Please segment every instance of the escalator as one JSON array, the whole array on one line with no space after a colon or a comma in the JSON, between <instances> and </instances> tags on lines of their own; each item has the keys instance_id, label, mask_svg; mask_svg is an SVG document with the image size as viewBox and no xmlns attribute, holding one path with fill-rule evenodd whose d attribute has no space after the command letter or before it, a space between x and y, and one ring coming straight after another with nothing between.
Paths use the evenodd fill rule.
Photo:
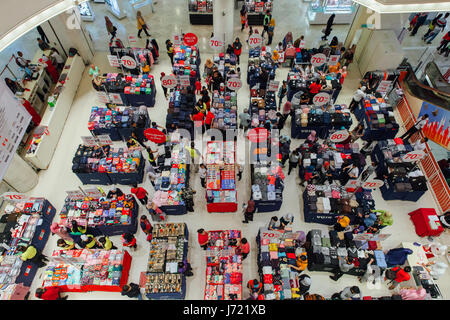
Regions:
<instances>
[{"instance_id":1,"label":"escalator","mask_svg":"<svg viewBox=\"0 0 450 320\"><path fill-rule=\"evenodd\" d=\"M431 61L426 65L424 70L423 75L420 79L422 83L426 84L432 88L445 92L450 94L450 84L446 81L438 67L435 63L436 62Z\"/></svg>"}]
</instances>

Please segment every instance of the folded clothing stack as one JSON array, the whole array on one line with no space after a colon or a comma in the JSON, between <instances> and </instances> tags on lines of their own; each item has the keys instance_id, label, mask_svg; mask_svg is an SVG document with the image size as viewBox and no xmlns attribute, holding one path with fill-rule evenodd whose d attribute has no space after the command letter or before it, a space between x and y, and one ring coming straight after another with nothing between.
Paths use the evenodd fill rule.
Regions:
<instances>
[{"instance_id":1,"label":"folded clothing stack","mask_svg":"<svg viewBox=\"0 0 450 320\"><path fill-rule=\"evenodd\" d=\"M229 129L237 129L237 96L236 92L230 92L220 93L216 90L213 94L212 105L211 111L215 116L215 120L213 124L213 128L224 130Z\"/></svg>"},{"instance_id":2,"label":"folded clothing stack","mask_svg":"<svg viewBox=\"0 0 450 320\"><path fill-rule=\"evenodd\" d=\"M188 75L194 79L199 77L199 70L198 66L200 65L200 54L198 48L195 46L178 45L174 45L174 59L173 70L175 75Z\"/></svg>"},{"instance_id":3,"label":"folded clothing stack","mask_svg":"<svg viewBox=\"0 0 450 320\"><path fill-rule=\"evenodd\" d=\"M169 133L173 131L171 127L173 124L190 132L193 130L194 125L189 116L192 114L196 103L195 95L187 93L184 93L177 89L172 91L169 95L169 105L168 112L166 118L166 127Z\"/></svg>"},{"instance_id":4,"label":"folded clothing stack","mask_svg":"<svg viewBox=\"0 0 450 320\"><path fill-rule=\"evenodd\" d=\"M112 93L137 94L153 94L155 91L155 84L153 75L148 74L138 75L124 75L121 73L108 73L103 81L102 85L104 86L107 92Z\"/></svg>"},{"instance_id":5,"label":"folded clothing stack","mask_svg":"<svg viewBox=\"0 0 450 320\"><path fill-rule=\"evenodd\" d=\"M138 108L124 107L117 107L116 110L111 110L107 108L103 108L94 106L91 110L91 114L89 118L88 129L92 131L92 130L105 128L130 128L134 127L141 128L147 127L149 123L148 112L140 112Z\"/></svg>"},{"instance_id":6,"label":"folded clothing stack","mask_svg":"<svg viewBox=\"0 0 450 320\"><path fill-rule=\"evenodd\" d=\"M364 110L366 114L369 121L369 126L373 129L381 129L383 128L387 130L398 130L399 126L395 119L392 106L386 103L384 99L380 97L378 98L374 96L370 96L363 101Z\"/></svg>"},{"instance_id":7,"label":"folded clothing stack","mask_svg":"<svg viewBox=\"0 0 450 320\"><path fill-rule=\"evenodd\" d=\"M323 126L330 127L336 129L340 129L341 127L350 128L352 124L352 121L350 111L345 105L336 105L330 108L326 109L322 107L311 105L293 105L295 116L295 124L302 127L315 126Z\"/></svg>"}]
</instances>

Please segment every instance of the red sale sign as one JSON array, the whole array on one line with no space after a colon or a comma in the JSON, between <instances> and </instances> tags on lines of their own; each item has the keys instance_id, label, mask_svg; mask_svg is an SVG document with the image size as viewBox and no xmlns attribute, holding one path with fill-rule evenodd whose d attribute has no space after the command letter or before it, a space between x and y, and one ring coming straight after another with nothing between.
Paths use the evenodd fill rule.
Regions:
<instances>
[{"instance_id":1,"label":"red sale sign","mask_svg":"<svg viewBox=\"0 0 450 320\"><path fill-rule=\"evenodd\" d=\"M250 47L254 47L261 46L262 44L262 39L261 35L257 34L252 34L249 39L249 43Z\"/></svg>"},{"instance_id":2,"label":"red sale sign","mask_svg":"<svg viewBox=\"0 0 450 320\"><path fill-rule=\"evenodd\" d=\"M242 86L242 82L238 79L233 78L228 80L226 85L229 90L235 91L239 90Z\"/></svg>"},{"instance_id":3,"label":"red sale sign","mask_svg":"<svg viewBox=\"0 0 450 320\"><path fill-rule=\"evenodd\" d=\"M416 150L408 153L402 157L402 161L405 162L411 162L418 161L424 158L426 154L424 151L420 150Z\"/></svg>"},{"instance_id":4,"label":"red sale sign","mask_svg":"<svg viewBox=\"0 0 450 320\"><path fill-rule=\"evenodd\" d=\"M348 131L346 130L339 130L341 131L336 131L336 132L332 134L330 138L331 142L336 143L341 142L347 139L349 135Z\"/></svg>"},{"instance_id":5,"label":"red sale sign","mask_svg":"<svg viewBox=\"0 0 450 320\"><path fill-rule=\"evenodd\" d=\"M252 142L257 143L265 141L267 141L269 135L269 131L267 129L257 127L259 128L254 128L250 130L249 131L247 135L248 140Z\"/></svg>"},{"instance_id":6,"label":"red sale sign","mask_svg":"<svg viewBox=\"0 0 450 320\"><path fill-rule=\"evenodd\" d=\"M222 48L225 44L224 42L219 39L215 37L212 37L210 40L210 48L214 49L218 49Z\"/></svg>"},{"instance_id":7,"label":"red sale sign","mask_svg":"<svg viewBox=\"0 0 450 320\"><path fill-rule=\"evenodd\" d=\"M129 69L135 69L137 65L136 61L132 57L128 56L124 56L121 58L121 62L123 66Z\"/></svg>"},{"instance_id":8,"label":"red sale sign","mask_svg":"<svg viewBox=\"0 0 450 320\"><path fill-rule=\"evenodd\" d=\"M316 106L321 106L327 104L330 100L330 96L328 93L322 92L317 94L313 97L313 104Z\"/></svg>"},{"instance_id":9,"label":"red sale sign","mask_svg":"<svg viewBox=\"0 0 450 320\"><path fill-rule=\"evenodd\" d=\"M175 75L166 75L161 79L162 83L162 86L166 88L172 88L176 87L177 83L177 79L176 79Z\"/></svg>"},{"instance_id":10,"label":"red sale sign","mask_svg":"<svg viewBox=\"0 0 450 320\"><path fill-rule=\"evenodd\" d=\"M2 197L8 200L17 202L24 201L27 199L28 199L28 197L27 195L13 192L8 192L3 194L2 193Z\"/></svg>"},{"instance_id":11,"label":"red sale sign","mask_svg":"<svg viewBox=\"0 0 450 320\"><path fill-rule=\"evenodd\" d=\"M198 37L193 33L186 33L183 38L185 45L190 46L194 46L198 41Z\"/></svg>"},{"instance_id":12,"label":"red sale sign","mask_svg":"<svg viewBox=\"0 0 450 320\"><path fill-rule=\"evenodd\" d=\"M155 143L164 143L166 140L166 135L160 131L156 129L152 128L149 128L144 131L144 133L145 137L149 140Z\"/></svg>"},{"instance_id":13,"label":"red sale sign","mask_svg":"<svg viewBox=\"0 0 450 320\"><path fill-rule=\"evenodd\" d=\"M374 179L376 180L368 181L367 181L363 183L362 188L369 189L375 189L379 188L384 185L384 182L382 180Z\"/></svg>"},{"instance_id":14,"label":"red sale sign","mask_svg":"<svg viewBox=\"0 0 450 320\"><path fill-rule=\"evenodd\" d=\"M319 54L316 54L311 57L311 61L310 61L312 65L318 67L322 65L327 62L327 57L323 54L321 53L317 53Z\"/></svg>"}]
</instances>

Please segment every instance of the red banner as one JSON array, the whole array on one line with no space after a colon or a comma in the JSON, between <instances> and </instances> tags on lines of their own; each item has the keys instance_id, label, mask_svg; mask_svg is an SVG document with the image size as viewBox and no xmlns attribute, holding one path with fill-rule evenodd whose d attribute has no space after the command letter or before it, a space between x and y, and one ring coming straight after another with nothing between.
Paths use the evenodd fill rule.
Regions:
<instances>
[{"instance_id":1,"label":"red banner","mask_svg":"<svg viewBox=\"0 0 450 320\"><path fill-rule=\"evenodd\" d=\"M155 143L164 143L166 140L166 135L160 131L156 129L152 128L149 128L144 131L144 133L145 137L149 140Z\"/></svg>"},{"instance_id":2,"label":"red banner","mask_svg":"<svg viewBox=\"0 0 450 320\"><path fill-rule=\"evenodd\" d=\"M184 41L185 45L190 46L194 46L198 41L198 37L193 33L186 33L184 36Z\"/></svg>"}]
</instances>

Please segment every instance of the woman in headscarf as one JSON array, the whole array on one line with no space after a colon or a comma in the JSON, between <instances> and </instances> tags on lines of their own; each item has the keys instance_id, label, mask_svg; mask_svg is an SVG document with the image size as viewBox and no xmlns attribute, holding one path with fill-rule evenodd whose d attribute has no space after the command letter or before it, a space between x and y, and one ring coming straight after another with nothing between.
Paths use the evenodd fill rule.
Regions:
<instances>
[{"instance_id":1,"label":"woman in headscarf","mask_svg":"<svg viewBox=\"0 0 450 320\"><path fill-rule=\"evenodd\" d=\"M288 44L293 44L293 39L292 32L288 32L285 36L283 40L283 51L285 51Z\"/></svg>"},{"instance_id":2,"label":"woman in headscarf","mask_svg":"<svg viewBox=\"0 0 450 320\"><path fill-rule=\"evenodd\" d=\"M240 11L241 25L241 31L243 31L247 24L248 19L247 17L247 13L246 6L244 5L242 5L242 7Z\"/></svg>"},{"instance_id":3,"label":"woman in headscarf","mask_svg":"<svg viewBox=\"0 0 450 320\"><path fill-rule=\"evenodd\" d=\"M54 234L58 235L60 237L64 240L70 241L72 242L74 241L72 237L70 235L65 226L61 225L61 226L57 224L59 223L53 222L50 227L50 231Z\"/></svg>"},{"instance_id":4,"label":"woman in headscarf","mask_svg":"<svg viewBox=\"0 0 450 320\"><path fill-rule=\"evenodd\" d=\"M331 41L330 43L330 47L333 48L337 48L338 42L338 38L335 36L334 36Z\"/></svg>"},{"instance_id":5,"label":"woman in headscarf","mask_svg":"<svg viewBox=\"0 0 450 320\"><path fill-rule=\"evenodd\" d=\"M280 57L280 56L277 50L274 50L273 52L272 59L275 64L277 64Z\"/></svg>"},{"instance_id":6,"label":"woman in headscarf","mask_svg":"<svg viewBox=\"0 0 450 320\"><path fill-rule=\"evenodd\" d=\"M314 144L318 139L318 137L316 135L316 131L314 130L313 129L308 137L307 136L306 143Z\"/></svg>"},{"instance_id":7,"label":"woman in headscarf","mask_svg":"<svg viewBox=\"0 0 450 320\"><path fill-rule=\"evenodd\" d=\"M240 61L240 57L242 50L242 45L238 37L235 40L235 41L232 46L235 54L237 58L237 62L239 65Z\"/></svg>"},{"instance_id":8,"label":"woman in headscarf","mask_svg":"<svg viewBox=\"0 0 450 320\"><path fill-rule=\"evenodd\" d=\"M244 219L242 222L244 223L248 223L248 221L253 221L253 217L254 213L256 210L256 206L254 201L253 200L249 200L246 207L244 209Z\"/></svg>"},{"instance_id":9,"label":"woman in headscarf","mask_svg":"<svg viewBox=\"0 0 450 320\"><path fill-rule=\"evenodd\" d=\"M211 77L213 72L213 67L214 65L211 59L207 59L205 63L204 70L205 77Z\"/></svg>"},{"instance_id":10,"label":"woman in headscarf","mask_svg":"<svg viewBox=\"0 0 450 320\"><path fill-rule=\"evenodd\" d=\"M105 22L106 28L108 32L108 35L111 35L111 41L115 38L117 30L118 29L114 26L109 18L110 17L105 16Z\"/></svg>"}]
</instances>

